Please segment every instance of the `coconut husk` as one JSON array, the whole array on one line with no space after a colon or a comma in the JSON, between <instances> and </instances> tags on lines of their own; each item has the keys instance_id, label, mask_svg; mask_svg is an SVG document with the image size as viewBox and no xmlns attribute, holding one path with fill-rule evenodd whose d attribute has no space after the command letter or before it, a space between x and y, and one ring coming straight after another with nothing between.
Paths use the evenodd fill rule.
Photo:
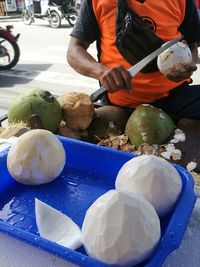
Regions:
<instances>
[{"instance_id":1,"label":"coconut husk","mask_svg":"<svg viewBox=\"0 0 200 267\"><path fill-rule=\"evenodd\" d=\"M87 127L89 141L93 143L98 143L99 140L109 139L109 137L122 135L124 132L125 126L129 116L125 110L123 108L114 106L103 106L96 109L95 110L95 114L94 118L88 128Z\"/></svg>"},{"instance_id":2,"label":"coconut husk","mask_svg":"<svg viewBox=\"0 0 200 267\"><path fill-rule=\"evenodd\" d=\"M98 144L102 146L106 146L112 148L125 151L128 152L134 152L135 150L134 146L133 146L129 143L128 142L128 138L127 136L123 134L124 135L114 135L110 134L108 138L100 140L100 142Z\"/></svg>"},{"instance_id":3,"label":"coconut husk","mask_svg":"<svg viewBox=\"0 0 200 267\"><path fill-rule=\"evenodd\" d=\"M0 136L1 134L5 129L6 128L0 127Z\"/></svg>"},{"instance_id":4,"label":"coconut husk","mask_svg":"<svg viewBox=\"0 0 200 267\"><path fill-rule=\"evenodd\" d=\"M95 111L94 106L90 98L90 96L84 93L78 92L70 92L58 98L58 102L60 103L63 113L63 119L68 127L72 129L79 130L84 130L88 127L92 120L94 116Z\"/></svg>"},{"instance_id":5,"label":"coconut husk","mask_svg":"<svg viewBox=\"0 0 200 267\"><path fill-rule=\"evenodd\" d=\"M200 174L193 171L190 172L193 177L195 185L200 186Z\"/></svg>"},{"instance_id":6,"label":"coconut husk","mask_svg":"<svg viewBox=\"0 0 200 267\"><path fill-rule=\"evenodd\" d=\"M80 140L81 140L81 135L78 130L75 130L68 127L64 121L62 121L60 125L58 133L59 135L75 139Z\"/></svg>"},{"instance_id":7,"label":"coconut husk","mask_svg":"<svg viewBox=\"0 0 200 267\"><path fill-rule=\"evenodd\" d=\"M30 128L27 126L28 125L22 122L19 123L13 123L11 124L7 127L3 129L0 133L0 137L3 138L8 138L14 136L18 137L25 133L25 132L30 131Z\"/></svg>"}]
</instances>

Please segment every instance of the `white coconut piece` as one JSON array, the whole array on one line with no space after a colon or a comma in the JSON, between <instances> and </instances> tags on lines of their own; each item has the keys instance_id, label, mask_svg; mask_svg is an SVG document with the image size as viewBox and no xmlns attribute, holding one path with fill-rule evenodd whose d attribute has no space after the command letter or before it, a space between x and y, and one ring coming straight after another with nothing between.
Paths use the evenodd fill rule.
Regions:
<instances>
[{"instance_id":1,"label":"white coconut piece","mask_svg":"<svg viewBox=\"0 0 200 267\"><path fill-rule=\"evenodd\" d=\"M157 64L160 71L162 73L165 75L172 75L173 77L174 72L181 71L185 71L185 66L192 63L192 56L190 48L184 43L183 42L179 42L167 49L158 56L157 60Z\"/></svg>"},{"instance_id":2,"label":"white coconut piece","mask_svg":"<svg viewBox=\"0 0 200 267\"><path fill-rule=\"evenodd\" d=\"M183 131L181 129L177 128L175 130L175 134L183 133Z\"/></svg>"},{"instance_id":3,"label":"white coconut piece","mask_svg":"<svg viewBox=\"0 0 200 267\"><path fill-rule=\"evenodd\" d=\"M181 150L177 149L175 149L171 152L171 156L173 160L180 160L182 155L182 154Z\"/></svg>"},{"instance_id":4,"label":"white coconut piece","mask_svg":"<svg viewBox=\"0 0 200 267\"><path fill-rule=\"evenodd\" d=\"M71 218L36 198L35 201L35 207L36 221L40 236L56 243L63 246L74 250L78 248L82 245L81 238L81 231L79 227Z\"/></svg>"},{"instance_id":5,"label":"white coconut piece","mask_svg":"<svg viewBox=\"0 0 200 267\"><path fill-rule=\"evenodd\" d=\"M173 139L170 140L170 143L178 143L180 141L178 140L173 138Z\"/></svg>"},{"instance_id":6,"label":"white coconut piece","mask_svg":"<svg viewBox=\"0 0 200 267\"><path fill-rule=\"evenodd\" d=\"M160 221L156 212L150 203L140 196L133 194L129 194L117 191L118 190L111 190L106 193L97 199L87 211L84 220L82 228L82 238L83 244L87 252L90 256L108 264L125 267L134 265L141 262L149 257L158 243L160 238Z\"/></svg>"},{"instance_id":7,"label":"white coconut piece","mask_svg":"<svg viewBox=\"0 0 200 267\"><path fill-rule=\"evenodd\" d=\"M166 145L166 151L171 152L175 149L175 148L174 144L169 143L169 144Z\"/></svg>"},{"instance_id":8,"label":"white coconut piece","mask_svg":"<svg viewBox=\"0 0 200 267\"><path fill-rule=\"evenodd\" d=\"M161 155L161 156L166 159L170 160L171 156L171 152L169 151L165 151L159 154Z\"/></svg>"},{"instance_id":9,"label":"white coconut piece","mask_svg":"<svg viewBox=\"0 0 200 267\"><path fill-rule=\"evenodd\" d=\"M192 171L197 167L197 163L193 161L189 162L186 166L186 168L188 171Z\"/></svg>"},{"instance_id":10,"label":"white coconut piece","mask_svg":"<svg viewBox=\"0 0 200 267\"><path fill-rule=\"evenodd\" d=\"M182 182L181 178L179 174L173 165L163 158L152 155L140 155L142 156L135 157L124 164L118 173L115 184L117 190L138 194L144 197L153 205L159 216L163 216L172 210L181 192L182 188Z\"/></svg>"},{"instance_id":11,"label":"white coconut piece","mask_svg":"<svg viewBox=\"0 0 200 267\"><path fill-rule=\"evenodd\" d=\"M62 144L54 134L46 130L36 129L27 132L20 136L17 140L11 147L8 153L7 164L8 170L13 178L19 182L24 184L31 185L35 185L47 183L53 180L59 176L64 167L66 159L65 151Z\"/></svg>"},{"instance_id":12,"label":"white coconut piece","mask_svg":"<svg viewBox=\"0 0 200 267\"><path fill-rule=\"evenodd\" d=\"M185 142L186 138L186 137L185 133L181 132L183 133L178 133L174 134L173 138L174 136L174 139L178 140L178 142Z\"/></svg>"}]
</instances>

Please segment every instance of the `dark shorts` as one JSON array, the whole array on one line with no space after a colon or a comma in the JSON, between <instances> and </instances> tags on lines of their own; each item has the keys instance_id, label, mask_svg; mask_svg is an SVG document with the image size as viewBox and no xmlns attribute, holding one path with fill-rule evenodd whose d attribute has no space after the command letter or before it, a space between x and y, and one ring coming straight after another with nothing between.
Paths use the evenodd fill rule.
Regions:
<instances>
[{"instance_id":1,"label":"dark shorts","mask_svg":"<svg viewBox=\"0 0 200 267\"><path fill-rule=\"evenodd\" d=\"M170 91L169 96L166 97L155 101L155 102L149 104L161 109L171 116L174 121L177 121L182 118L187 118L200 119L200 85L190 85L187 83L185 83L180 86ZM107 95L103 95L105 96L101 99L102 104L105 105L112 105L108 99ZM127 112L131 113L133 110L124 108L128 111Z\"/></svg>"},{"instance_id":2,"label":"dark shorts","mask_svg":"<svg viewBox=\"0 0 200 267\"><path fill-rule=\"evenodd\" d=\"M178 120L182 118L187 118L200 119L200 85L190 85L186 83L185 83L180 86L170 91L170 92L169 96L158 100L152 103L151 104L156 107L160 108L167 113L173 118L176 120Z\"/></svg>"}]
</instances>

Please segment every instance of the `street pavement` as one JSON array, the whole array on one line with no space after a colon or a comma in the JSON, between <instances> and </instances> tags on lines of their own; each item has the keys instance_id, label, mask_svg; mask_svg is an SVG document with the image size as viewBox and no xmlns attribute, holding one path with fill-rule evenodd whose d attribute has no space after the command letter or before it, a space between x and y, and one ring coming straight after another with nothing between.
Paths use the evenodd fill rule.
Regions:
<instances>
[{"instance_id":1,"label":"street pavement","mask_svg":"<svg viewBox=\"0 0 200 267\"><path fill-rule=\"evenodd\" d=\"M14 28L13 33L20 33L20 37L18 42L21 53L19 62L12 70L2 71L0 73L0 116L1 116L7 113L9 105L14 98L28 89L37 87L45 89L56 95L61 95L71 91L80 91L90 94L96 90L99 86L98 81L84 76L77 73L68 65L66 58L66 52L70 37L71 28L66 21L62 21L62 27L58 29L53 29L48 25L48 21L38 20L30 26L24 25L21 19L0 19L0 25L4 26L8 24L13 24ZM200 64L198 64L198 69L192 76L194 84L200 83ZM96 59L96 48L94 43L89 49L89 51Z\"/></svg>"}]
</instances>

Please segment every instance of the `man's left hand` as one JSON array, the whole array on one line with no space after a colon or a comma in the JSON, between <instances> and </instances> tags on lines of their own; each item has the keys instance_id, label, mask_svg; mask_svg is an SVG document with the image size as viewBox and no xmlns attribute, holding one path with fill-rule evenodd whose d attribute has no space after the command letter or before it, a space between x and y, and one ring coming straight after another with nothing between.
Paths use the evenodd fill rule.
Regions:
<instances>
[{"instance_id":1,"label":"man's left hand","mask_svg":"<svg viewBox=\"0 0 200 267\"><path fill-rule=\"evenodd\" d=\"M197 70L197 66L195 65L185 65L182 71L177 71L179 72L175 71L176 72L169 74L171 75L166 75L166 78L175 82L180 82L184 80L188 79L192 76L193 72Z\"/></svg>"}]
</instances>

